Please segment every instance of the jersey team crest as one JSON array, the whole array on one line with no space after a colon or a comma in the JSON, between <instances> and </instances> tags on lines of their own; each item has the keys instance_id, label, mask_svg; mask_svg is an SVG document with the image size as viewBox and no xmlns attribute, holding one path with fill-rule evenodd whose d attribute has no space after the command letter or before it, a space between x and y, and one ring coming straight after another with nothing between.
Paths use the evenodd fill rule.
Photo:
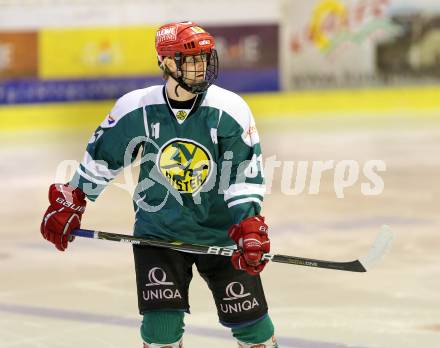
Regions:
<instances>
[{"instance_id":1,"label":"jersey team crest","mask_svg":"<svg viewBox=\"0 0 440 348\"><path fill-rule=\"evenodd\" d=\"M176 114L176 118L181 121L185 120L186 119L188 115L187 111L183 110L179 110Z\"/></svg>"},{"instance_id":2,"label":"jersey team crest","mask_svg":"<svg viewBox=\"0 0 440 348\"><path fill-rule=\"evenodd\" d=\"M212 157L205 147L191 140L185 139L173 139L162 146L158 158L158 166L161 172L172 186L174 188L180 192L185 193L194 193L198 192L207 180L212 170Z\"/></svg>"}]
</instances>

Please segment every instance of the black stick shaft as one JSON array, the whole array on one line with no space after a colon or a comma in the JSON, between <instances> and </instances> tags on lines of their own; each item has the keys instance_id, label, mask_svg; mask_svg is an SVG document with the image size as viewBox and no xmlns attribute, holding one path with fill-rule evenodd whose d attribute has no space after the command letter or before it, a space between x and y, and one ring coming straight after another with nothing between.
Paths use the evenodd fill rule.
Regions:
<instances>
[{"instance_id":1,"label":"black stick shaft","mask_svg":"<svg viewBox=\"0 0 440 348\"><path fill-rule=\"evenodd\" d=\"M180 251L205 254L228 256L232 256L234 249L226 247L196 245L178 242L169 242L160 240L156 240L133 236L106 232L81 229L77 229L72 231L71 235L75 236L119 242L124 242L136 245L152 246L172 249ZM354 272L367 272L361 263L357 260L346 262L337 262L291 256L275 254L264 254L261 260L268 260L274 262L298 265L303 266Z\"/></svg>"}]
</instances>

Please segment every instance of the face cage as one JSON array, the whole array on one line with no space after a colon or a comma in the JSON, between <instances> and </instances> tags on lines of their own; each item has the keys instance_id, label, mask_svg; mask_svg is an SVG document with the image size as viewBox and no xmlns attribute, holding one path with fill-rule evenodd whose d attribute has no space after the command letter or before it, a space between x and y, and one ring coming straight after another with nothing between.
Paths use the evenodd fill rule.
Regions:
<instances>
[{"instance_id":1,"label":"face cage","mask_svg":"<svg viewBox=\"0 0 440 348\"><path fill-rule=\"evenodd\" d=\"M212 48L211 53L200 54L204 62L206 59L206 71L201 70L197 72L196 62L194 65L195 70L182 69L185 57L181 55L181 53L177 52L174 58L177 68L177 76L176 80L181 87L191 93L198 94L205 92L214 82L217 78L218 74L218 56L216 50ZM204 74L204 80L200 82L194 79L189 79L187 75L192 72L196 76L202 73Z\"/></svg>"}]
</instances>

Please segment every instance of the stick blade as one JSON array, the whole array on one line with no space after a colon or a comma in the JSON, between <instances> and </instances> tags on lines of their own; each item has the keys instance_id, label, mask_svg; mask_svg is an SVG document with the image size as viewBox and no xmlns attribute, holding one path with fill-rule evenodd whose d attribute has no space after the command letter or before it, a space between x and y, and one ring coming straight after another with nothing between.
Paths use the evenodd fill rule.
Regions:
<instances>
[{"instance_id":1,"label":"stick blade","mask_svg":"<svg viewBox=\"0 0 440 348\"><path fill-rule=\"evenodd\" d=\"M360 262L366 270L367 270L376 265L380 261L390 248L394 237L393 233L391 229L388 225L383 225L373 245L367 255L359 259Z\"/></svg>"}]
</instances>

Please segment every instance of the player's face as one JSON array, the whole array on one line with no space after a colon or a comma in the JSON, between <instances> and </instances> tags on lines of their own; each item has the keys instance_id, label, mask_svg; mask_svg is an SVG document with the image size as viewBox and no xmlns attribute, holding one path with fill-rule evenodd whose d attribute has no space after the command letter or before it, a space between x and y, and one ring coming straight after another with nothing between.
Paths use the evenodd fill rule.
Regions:
<instances>
[{"instance_id":1,"label":"player's face","mask_svg":"<svg viewBox=\"0 0 440 348\"><path fill-rule=\"evenodd\" d=\"M198 54L200 55L185 56L184 62L182 66L183 77L185 81L189 85L202 82L205 78L206 71L207 67L207 63L208 55L206 54Z\"/></svg>"}]
</instances>

